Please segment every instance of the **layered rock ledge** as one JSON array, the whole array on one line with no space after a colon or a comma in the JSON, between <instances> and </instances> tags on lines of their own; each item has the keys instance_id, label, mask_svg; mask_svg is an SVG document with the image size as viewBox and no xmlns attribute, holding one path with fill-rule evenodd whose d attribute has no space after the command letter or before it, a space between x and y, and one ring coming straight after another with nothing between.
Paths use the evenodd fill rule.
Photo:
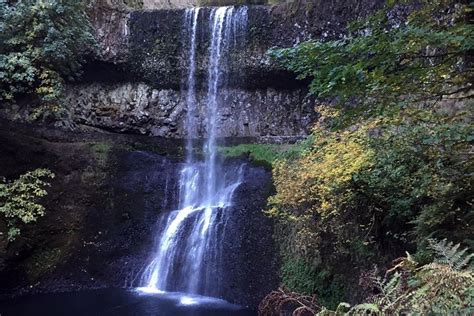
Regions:
<instances>
[{"instance_id":1,"label":"layered rock ledge","mask_svg":"<svg viewBox=\"0 0 474 316\"><path fill-rule=\"evenodd\" d=\"M205 111L209 40L210 7L200 9L198 20L196 66L199 135L186 135L183 127L186 110L184 97L186 88L183 83L188 68L186 43L188 39L183 29L185 9L123 11L98 9L91 12L92 21L102 48L102 57L87 64L82 82L69 85L67 91L67 101L72 120L76 123L116 131L178 138L187 137L205 137ZM248 23L245 38L239 38L240 44L229 50L224 57L228 62L220 69L226 79L226 88L221 93L218 125L219 137L299 136L306 135L317 117L315 101L307 97L306 82L296 80L295 75L282 70L268 57L267 50L273 47L288 47L309 39L325 40L344 36L348 22L368 14L383 5L384 1L378 0L348 1L337 0L333 1L311 1L282 4L276 6L254 5L248 6Z\"/></svg>"}]
</instances>

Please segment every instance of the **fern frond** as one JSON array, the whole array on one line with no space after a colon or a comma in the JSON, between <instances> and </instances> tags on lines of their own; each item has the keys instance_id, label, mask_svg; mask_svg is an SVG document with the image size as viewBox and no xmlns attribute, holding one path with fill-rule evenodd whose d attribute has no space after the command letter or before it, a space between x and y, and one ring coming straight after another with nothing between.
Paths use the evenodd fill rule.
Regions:
<instances>
[{"instance_id":1,"label":"fern frond","mask_svg":"<svg viewBox=\"0 0 474 316\"><path fill-rule=\"evenodd\" d=\"M465 255L469 248L460 249L460 243L454 245L453 242L449 242L445 239L438 241L432 239L428 239L429 244L429 248L435 252L436 256L435 263L446 265L455 270L460 270L466 267L474 256L474 254Z\"/></svg>"},{"instance_id":2,"label":"fern frond","mask_svg":"<svg viewBox=\"0 0 474 316\"><path fill-rule=\"evenodd\" d=\"M399 287L401 275L400 273L396 272L388 281L383 288L383 291L384 295L389 297L396 296L399 291Z\"/></svg>"},{"instance_id":3,"label":"fern frond","mask_svg":"<svg viewBox=\"0 0 474 316\"><path fill-rule=\"evenodd\" d=\"M341 315L348 311L351 307L350 303L340 302L336 310L336 315Z\"/></svg>"},{"instance_id":4,"label":"fern frond","mask_svg":"<svg viewBox=\"0 0 474 316\"><path fill-rule=\"evenodd\" d=\"M455 270L459 270L463 269L468 266L471 260L474 256L474 253L472 253L462 258L460 258L458 262L455 264L454 268ZM465 251L467 249L466 247Z\"/></svg>"},{"instance_id":5,"label":"fern frond","mask_svg":"<svg viewBox=\"0 0 474 316\"><path fill-rule=\"evenodd\" d=\"M356 315L362 314L381 313L381 312L378 305L373 303L363 303L365 304L360 304L353 307L350 312L353 313L358 314Z\"/></svg>"}]
</instances>

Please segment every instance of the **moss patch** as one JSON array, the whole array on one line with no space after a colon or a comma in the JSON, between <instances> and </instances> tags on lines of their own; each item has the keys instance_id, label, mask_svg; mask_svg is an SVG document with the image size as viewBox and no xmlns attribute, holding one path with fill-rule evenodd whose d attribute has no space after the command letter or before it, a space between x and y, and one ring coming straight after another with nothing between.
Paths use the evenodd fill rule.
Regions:
<instances>
[{"instance_id":1,"label":"moss patch","mask_svg":"<svg viewBox=\"0 0 474 316\"><path fill-rule=\"evenodd\" d=\"M139 0L123 0L124 4L129 7L133 9L142 9L143 7L143 1Z\"/></svg>"},{"instance_id":2,"label":"moss patch","mask_svg":"<svg viewBox=\"0 0 474 316\"><path fill-rule=\"evenodd\" d=\"M87 145L94 158L96 163L85 166L81 174L81 182L91 185L99 187L107 177L107 171L106 171L109 158L110 155L114 146L110 143L106 142L95 142L91 143L87 143Z\"/></svg>"},{"instance_id":3,"label":"moss patch","mask_svg":"<svg viewBox=\"0 0 474 316\"><path fill-rule=\"evenodd\" d=\"M105 142L99 142L95 143L89 143L90 149L97 161L100 167L105 167L108 159L108 157L111 151L113 146L109 143Z\"/></svg>"},{"instance_id":4,"label":"moss patch","mask_svg":"<svg viewBox=\"0 0 474 316\"><path fill-rule=\"evenodd\" d=\"M283 259L282 269L281 267L280 273L282 280L282 284L291 290L308 295L317 294L319 302L324 306L328 307L331 309L336 309L338 305L345 297L343 277L325 270L319 270L313 265L304 261L303 259L296 257L290 257L288 256Z\"/></svg>"},{"instance_id":5,"label":"moss patch","mask_svg":"<svg viewBox=\"0 0 474 316\"><path fill-rule=\"evenodd\" d=\"M220 146L218 149L220 153L226 157L249 157L254 164L263 166L266 168L271 169L274 162L279 159L293 159L299 157L302 152L307 148L308 140L294 144L241 144L233 146Z\"/></svg>"},{"instance_id":6,"label":"moss patch","mask_svg":"<svg viewBox=\"0 0 474 316\"><path fill-rule=\"evenodd\" d=\"M157 144L149 144L138 142L126 146L122 146L121 149L129 151L146 151L165 156L170 156L180 158L184 157L185 150L183 146L179 143L172 147L168 146L165 146Z\"/></svg>"}]
</instances>

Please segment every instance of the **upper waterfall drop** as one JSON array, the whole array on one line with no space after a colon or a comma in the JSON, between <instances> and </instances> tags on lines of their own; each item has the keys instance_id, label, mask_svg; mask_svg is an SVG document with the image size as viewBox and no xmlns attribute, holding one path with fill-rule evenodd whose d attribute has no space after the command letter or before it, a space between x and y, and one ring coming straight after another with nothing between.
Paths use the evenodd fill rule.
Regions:
<instances>
[{"instance_id":1,"label":"upper waterfall drop","mask_svg":"<svg viewBox=\"0 0 474 316\"><path fill-rule=\"evenodd\" d=\"M185 9L185 28L183 34L185 36L189 39L188 48L188 72L186 80L186 104L187 108L185 124L188 136L186 146L186 156L188 162L193 161L193 147L192 136L197 134L197 129L195 115L196 117L196 96L195 92L196 80L195 76L196 68L196 52L197 20L199 16L200 8Z\"/></svg>"},{"instance_id":2,"label":"upper waterfall drop","mask_svg":"<svg viewBox=\"0 0 474 316\"><path fill-rule=\"evenodd\" d=\"M221 283L224 272L222 268L223 251L222 240L226 230L226 225L231 215L227 208L232 204L232 195L242 182L245 169L243 165L231 167L222 165L217 157L216 132L218 127L219 101L227 80L222 69L227 61L227 54L230 49L236 47L245 36L247 19L247 7L218 7L210 9L210 38L207 86L206 111L206 129L207 139L203 147L204 161L197 160L193 154L193 137L197 132L196 119L196 54L201 8L186 9L184 18L185 34L187 38L188 70L186 81L186 90L187 116L185 121L188 138L186 146L186 162L181 169L179 181L179 202L176 210L162 215L154 252L142 276L143 291L154 292L175 291L213 296L219 296Z\"/></svg>"}]
</instances>

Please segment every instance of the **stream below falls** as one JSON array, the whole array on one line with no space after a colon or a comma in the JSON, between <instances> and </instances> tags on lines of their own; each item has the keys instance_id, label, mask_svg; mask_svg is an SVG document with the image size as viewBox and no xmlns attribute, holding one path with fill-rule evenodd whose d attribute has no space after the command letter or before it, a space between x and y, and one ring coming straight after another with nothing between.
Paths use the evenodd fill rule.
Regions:
<instances>
[{"instance_id":1,"label":"stream below falls","mask_svg":"<svg viewBox=\"0 0 474 316\"><path fill-rule=\"evenodd\" d=\"M120 289L105 289L66 293L56 293L27 296L0 303L1 316L27 316L36 315L59 316L83 316L87 315L94 316L126 316L130 315L145 316L151 315L214 316L226 315L233 316L245 316L256 315L256 311L232 304L224 300L209 297L170 292L165 294L145 295L132 290Z\"/></svg>"}]
</instances>

